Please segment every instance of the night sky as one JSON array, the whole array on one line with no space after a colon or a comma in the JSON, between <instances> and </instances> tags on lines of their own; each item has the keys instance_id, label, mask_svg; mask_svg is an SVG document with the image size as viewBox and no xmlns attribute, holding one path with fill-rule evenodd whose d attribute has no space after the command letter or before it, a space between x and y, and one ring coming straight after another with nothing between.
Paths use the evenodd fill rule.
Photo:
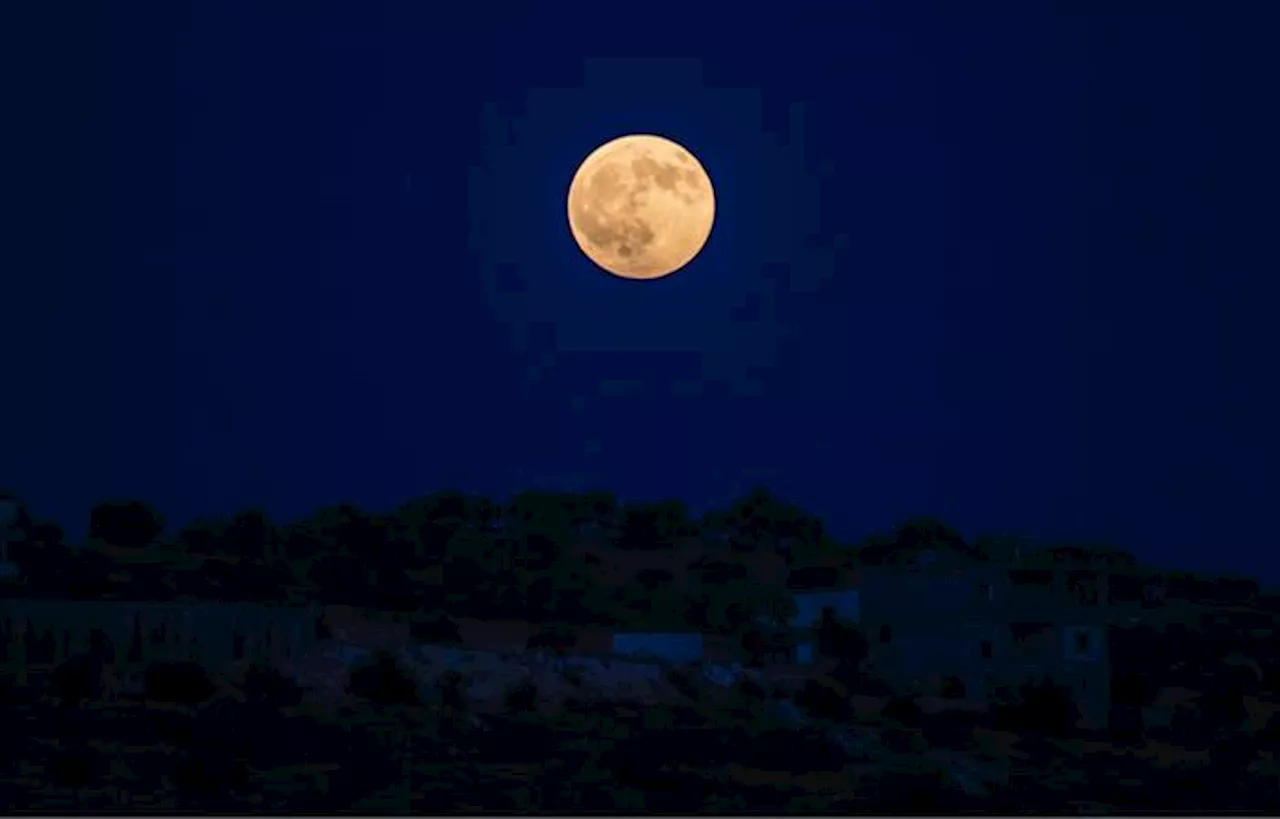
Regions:
<instances>
[{"instance_id":1,"label":"night sky","mask_svg":"<svg viewBox=\"0 0 1280 819\"><path fill-rule=\"evenodd\" d=\"M935 513L969 533L995 529L1114 543L1155 564L1253 573L1280 582L1277 339L1276 52L1264 3L857 2L761 15L597 4L592 19L554 19L486 4L208 2L158 4L9 4L0 15L5 57L8 215L0 335L8 360L0 481L81 536L90 504L107 497L144 497L175 522L260 504L282 519L346 499L379 509L443 485L503 495L526 486L614 489L623 499L680 496L700 510L761 482L826 518L838 535L854 539L914 512ZM694 150L717 185L717 224L705 252L680 274L648 284L609 278L579 253L566 226L564 198L576 164L604 140L634 131L665 134Z\"/></svg>"}]
</instances>

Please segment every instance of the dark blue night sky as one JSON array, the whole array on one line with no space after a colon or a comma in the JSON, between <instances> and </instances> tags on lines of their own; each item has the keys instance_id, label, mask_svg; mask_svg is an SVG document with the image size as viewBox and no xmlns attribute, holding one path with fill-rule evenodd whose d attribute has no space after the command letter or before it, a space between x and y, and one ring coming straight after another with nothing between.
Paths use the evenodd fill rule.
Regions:
<instances>
[{"instance_id":1,"label":"dark blue night sky","mask_svg":"<svg viewBox=\"0 0 1280 819\"><path fill-rule=\"evenodd\" d=\"M1254 573L1278 581L1277 286L1274 78L1280 74L1262 3L833 2L827 12L751 14L692 3L695 17L597 5L593 19L552 18L486 4L368 3L187 2L60 12L49 3L5 9L10 164L2 337L10 361L0 481L81 535L90 504L105 497L144 497L175 522L261 503L282 519L348 498L378 509L445 484L502 495L530 485L611 488L625 498L679 496L702 508L761 482L827 518L836 533L853 539L913 512L935 513L971 533L991 529L1115 543L1156 564ZM565 226L564 194L577 163L600 142L634 130L669 135L697 152L718 187L718 223L705 253L677 276L644 285L606 277L579 254Z\"/></svg>"}]
</instances>

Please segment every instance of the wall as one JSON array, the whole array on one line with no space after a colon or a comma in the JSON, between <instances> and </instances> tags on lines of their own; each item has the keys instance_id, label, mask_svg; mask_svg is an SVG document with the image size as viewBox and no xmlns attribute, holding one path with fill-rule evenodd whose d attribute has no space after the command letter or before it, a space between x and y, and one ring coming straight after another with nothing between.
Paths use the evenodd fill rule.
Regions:
<instances>
[{"instance_id":1,"label":"wall","mask_svg":"<svg viewBox=\"0 0 1280 819\"><path fill-rule=\"evenodd\" d=\"M651 657L674 663L689 663L700 662L703 658L703 639L701 634L693 633L620 633L613 636L613 653L636 657Z\"/></svg>"},{"instance_id":2,"label":"wall","mask_svg":"<svg viewBox=\"0 0 1280 819\"><path fill-rule=\"evenodd\" d=\"M904 624L890 627L887 634L878 629L867 635L871 655L877 672L889 678L904 681L924 681L935 675L958 675L975 681L981 678L981 645L983 641L998 642L998 636L986 625L943 621L935 624ZM980 684L969 682L966 687L980 689ZM888 636L888 642L882 642L881 636Z\"/></svg>"},{"instance_id":3,"label":"wall","mask_svg":"<svg viewBox=\"0 0 1280 819\"><path fill-rule=\"evenodd\" d=\"M999 684L1015 690L1029 679L1049 678L1070 689L1086 723L1097 726L1105 725L1110 706L1110 677L1105 631L1094 626L1052 626L1052 639L1017 644L1006 625L995 623L942 622L931 625L919 623L892 628L890 643L879 642L879 633L868 634L876 672L899 685L930 695L940 694L944 677L956 677L965 686L965 700L985 701ZM1087 630L1091 635L1091 652L1083 656L1067 649L1068 641L1077 630Z\"/></svg>"},{"instance_id":4,"label":"wall","mask_svg":"<svg viewBox=\"0 0 1280 819\"><path fill-rule=\"evenodd\" d=\"M1045 570L1051 579L1048 585L1022 585L1013 581L1022 571L1005 564L969 564L965 566L937 566L914 570L892 567L868 567L864 569L864 582L860 590L863 619L901 622L912 618L928 620L951 616L1026 619L1038 617L1060 620L1067 618L1083 619L1091 611L1101 620L1107 609L1105 605L1108 583L1106 573Z\"/></svg>"},{"instance_id":5,"label":"wall","mask_svg":"<svg viewBox=\"0 0 1280 819\"><path fill-rule=\"evenodd\" d=\"M398 617L388 614L370 612L356 607L341 605L330 605L323 608L322 622L335 640L365 647L388 648L409 642L410 626L407 617Z\"/></svg>"},{"instance_id":6,"label":"wall","mask_svg":"<svg viewBox=\"0 0 1280 819\"><path fill-rule=\"evenodd\" d=\"M1007 571L997 567L979 565L961 569L943 568L914 571L900 568L864 567L860 599L863 618L869 621L901 622L913 619L930 620L961 615L965 616L989 614L999 609L1007 598Z\"/></svg>"},{"instance_id":7,"label":"wall","mask_svg":"<svg viewBox=\"0 0 1280 819\"><path fill-rule=\"evenodd\" d=\"M37 633L54 632L58 659L87 647L91 631L99 629L121 650L128 651L136 631L140 636L144 659L194 659L211 666L234 662L236 655L286 658L307 653L315 645L315 616L305 609L237 604L201 604L145 603L125 601L68 601L0 599L0 626L12 631L16 640L25 633L28 622Z\"/></svg>"},{"instance_id":8,"label":"wall","mask_svg":"<svg viewBox=\"0 0 1280 819\"><path fill-rule=\"evenodd\" d=\"M502 652L522 652L526 650L529 639L541 631L540 625L523 621L486 621L469 618L456 618L459 627L460 637L463 645L472 650ZM572 629L575 641L569 653L588 654L607 654L613 650L613 633L611 629L599 627L580 627Z\"/></svg>"}]
</instances>

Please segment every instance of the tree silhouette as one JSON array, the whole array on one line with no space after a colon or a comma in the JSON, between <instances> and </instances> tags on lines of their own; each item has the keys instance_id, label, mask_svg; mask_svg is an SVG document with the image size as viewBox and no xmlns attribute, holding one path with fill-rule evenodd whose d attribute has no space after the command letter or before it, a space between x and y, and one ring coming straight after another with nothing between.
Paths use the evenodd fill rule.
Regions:
<instances>
[{"instance_id":1,"label":"tree silhouette","mask_svg":"<svg viewBox=\"0 0 1280 819\"><path fill-rule=\"evenodd\" d=\"M289 544L300 552L290 556L301 558L319 558L341 554L355 554L363 551L361 544L374 525L372 520L354 504L344 503L318 509L293 535Z\"/></svg>"},{"instance_id":2,"label":"tree silhouette","mask_svg":"<svg viewBox=\"0 0 1280 819\"><path fill-rule=\"evenodd\" d=\"M225 539L230 522L224 519L210 518L198 518L180 529L177 535L177 547L186 555L216 555L225 554Z\"/></svg>"},{"instance_id":3,"label":"tree silhouette","mask_svg":"<svg viewBox=\"0 0 1280 819\"><path fill-rule=\"evenodd\" d=\"M777 497L764 487L756 487L732 501L727 509L712 511L703 517L703 529L717 532L726 539L734 550L744 552L763 550L788 554L793 548L804 548L805 544L816 544L823 536L823 527L820 520L806 513L798 506Z\"/></svg>"},{"instance_id":4,"label":"tree silhouette","mask_svg":"<svg viewBox=\"0 0 1280 819\"><path fill-rule=\"evenodd\" d=\"M62 527L50 521L36 521L27 528L14 527L8 547L9 559L19 566L27 580L27 588L38 594L52 594L66 591L64 576L70 554Z\"/></svg>"},{"instance_id":5,"label":"tree silhouette","mask_svg":"<svg viewBox=\"0 0 1280 819\"><path fill-rule=\"evenodd\" d=\"M276 528L264 510L257 508L252 508L238 513L229 523L224 536L224 549L227 554L245 560L267 561L274 553L277 541Z\"/></svg>"},{"instance_id":6,"label":"tree silhouette","mask_svg":"<svg viewBox=\"0 0 1280 819\"><path fill-rule=\"evenodd\" d=\"M872 536L859 552L859 560L868 565L897 565L909 563L929 551L949 550L974 559L981 559L982 555L979 550L969 546L957 530L939 519L929 516L915 516L902 521L888 536Z\"/></svg>"},{"instance_id":7,"label":"tree silhouette","mask_svg":"<svg viewBox=\"0 0 1280 819\"><path fill-rule=\"evenodd\" d=\"M511 500L504 515L505 538L514 550L516 565L523 569L537 572L550 570L571 533L576 497L565 493L530 490L516 494Z\"/></svg>"},{"instance_id":8,"label":"tree silhouette","mask_svg":"<svg viewBox=\"0 0 1280 819\"><path fill-rule=\"evenodd\" d=\"M112 546L132 548L141 548L152 544L164 530L164 518L150 505L140 501L100 502L89 511L89 536Z\"/></svg>"},{"instance_id":9,"label":"tree silhouette","mask_svg":"<svg viewBox=\"0 0 1280 819\"><path fill-rule=\"evenodd\" d=\"M229 578L224 586L227 597L249 602L279 600L286 596L288 587L295 584L296 579L288 564L281 561L248 560L243 558L230 567ZM207 572L216 564L208 563L201 570Z\"/></svg>"},{"instance_id":10,"label":"tree silhouette","mask_svg":"<svg viewBox=\"0 0 1280 819\"><path fill-rule=\"evenodd\" d=\"M316 591L319 601L326 604L364 605L369 602L372 590L369 580L369 569L358 559L348 554L336 552L327 552L313 561L307 579Z\"/></svg>"},{"instance_id":11,"label":"tree silhouette","mask_svg":"<svg viewBox=\"0 0 1280 819\"><path fill-rule=\"evenodd\" d=\"M417 569L443 560L447 544L459 530L466 527L484 530L500 517L501 508L486 498L473 498L456 491L439 491L402 504L388 517L389 540L397 546L397 551L412 553L414 560L410 565Z\"/></svg>"},{"instance_id":12,"label":"tree silhouette","mask_svg":"<svg viewBox=\"0 0 1280 819\"><path fill-rule=\"evenodd\" d=\"M820 653L850 664L855 668L867 658L869 651L869 644L864 634L853 624L836 617L831 611L823 611L818 630L818 649Z\"/></svg>"},{"instance_id":13,"label":"tree silhouette","mask_svg":"<svg viewBox=\"0 0 1280 819\"><path fill-rule=\"evenodd\" d=\"M589 490L580 496L579 502L575 508L575 524L582 526L610 527L614 525L617 521L619 506L616 496L612 493L604 490Z\"/></svg>"},{"instance_id":14,"label":"tree silhouette","mask_svg":"<svg viewBox=\"0 0 1280 819\"><path fill-rule=\"evenodd\" d=\"M109 577L116 564L107 556L95 551L82 549L74 553L74 557L66 561L59 571L62 589L73 599L101 599L111 591Z\"/></svg>"},{"instance_id":15,"label":"tree silhouette","mask_svg":"<svg viewBox=\"0 0 1280 819\"><path fill-rule=\"evenodd\" d=\"M621 531L617 543L618 547L627 550L652 550L670 548L671 543L663 526L663 510L655 504L628 504L621 510Z\"/></svg>"}]
</instances>

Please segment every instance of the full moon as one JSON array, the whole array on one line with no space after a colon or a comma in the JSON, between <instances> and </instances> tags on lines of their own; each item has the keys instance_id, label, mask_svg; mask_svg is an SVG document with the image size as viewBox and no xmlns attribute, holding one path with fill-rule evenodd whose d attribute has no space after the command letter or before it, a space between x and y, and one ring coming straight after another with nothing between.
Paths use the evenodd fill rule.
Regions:
<instances>
[{"instance_id":1,"label":"full moon","mask_svg":"<svg viewBox=\"0 0 1280 819\"><path fill-rule=\"evenodd\" d=\"M668 139L653 135L629 135L610 140L589 154L575 173L568 192L568 220L573 237L584 254L605 271L624 278L646 280L664 277L684 267L697 256L710 236L715 212L714 193L710 179L702 165L688 150Z\"/></svg>"}]
</instances>

